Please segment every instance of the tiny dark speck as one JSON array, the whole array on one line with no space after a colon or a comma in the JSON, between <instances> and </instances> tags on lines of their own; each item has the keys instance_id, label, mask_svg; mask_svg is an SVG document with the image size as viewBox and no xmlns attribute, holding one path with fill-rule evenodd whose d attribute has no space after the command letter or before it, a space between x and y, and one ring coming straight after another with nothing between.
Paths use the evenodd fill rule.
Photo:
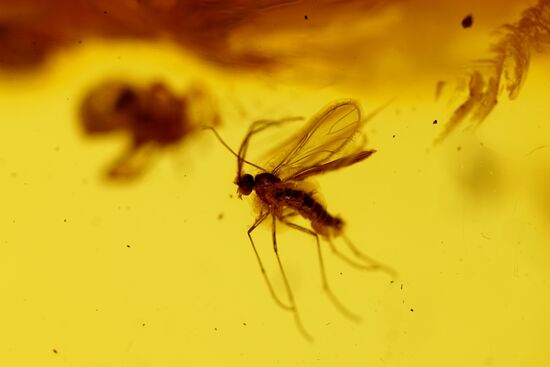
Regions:
<instances>
[{"instance_id":1,"label":"tiny dark speck","mask_svg":"<svg viewBox=\"0 0 550 367\"><path fill-rule=\"evenodd\" d=\"M461 146L458 146L457 149L457 151L461 151Z\"/></svg>"},{"instance_id":2,"label":"tiny dark speck","mask_svg":"<svg viewBox=\"0 0 550 367\"><path fill-rule=\"evenodd\" d=\"M142 323L143 328L146 324L144 323Z\"/></svg>"},{"instance_id":3,"label":"tiny dark speck","mask_svg":"<svg viewBox=\"0 0 550 367\"><path fill-rule=\"evenodd\" d=\"M243 326L246 326L247 325L244 321L243 324Z\"/></svg>"},{"instance_id":4,"label":"tiny dark speck","mask_svg":"<svg viewBox=\"0 0 550 367\"><path fill-rule=\"evenodd\" d=\"M471 14L469 14L463 19L461 23L462 27L466 29L471 27L473 23L473 18Z\"/></svg>"},{"instance_id":5,"label":"tiny dark speck","mask_svg":"<svg viewBox=\"0 0 550 367\"><path fill-rule=\"evenodd\" d=\"M415 310L412 308L409 310L412 312Z\"/></svg>"},{"instance_id":6,"label":"tiny dark speck","mask_svg":"<svg viewBox=\"0 0 550 367\"><path fill-rule=\"evenodd\" d=\"M308 16L306 14L304 17L305 20L308 20Z\"/></svg>"},{"instance_id":7,"label":"tiny dark speck","mask_svg":"<svg viewBox=\"0 0 550 367\"><path fill-rule=\"evenodd\" d=\"M397 137L395 136L397 135L393 135L393 138Z\"/></svg>"},{"instance_id":8,"label":"tiny dark speck","mask_svg":"<svg viewBox=\"0 0 550 367\"><path fill-rule=\"evenodd\" d=\"M57 349L53 348L55 349L52 349L53 353L58 354L58 353Z\"/></svg>"},{"instance_id":9,"label":"tiny dark speck","mask_svg":"<svg viewBox=\"0 0 550 367\"><path fill-rule=\"evenodd\" d=\"M62 220L66 223L67 221L67 219Z\"/></svg>"},{"instance_id":10,"label":"tiny dark speck","mask_svg":"<svg viewBox=\"0 0 550 367\"><path fill-rule=\"evenodd\" d=\"M218 214L217 218L218 220L222 220L224 217L224 213L222 212Z\"/></svg>"},{"instance_id":11,"label":"tiny dark speck","mask_svg":"<svg viewBox=\"0 0 550 367\"><path fill-rule=\"evenodd\" d=\"M214 330L217 331L218 330L215 326Z\"/></svg>"},{"instance_id":12,"label":"tiny dark speck","mask_svg":"<svg viewBox=\"0 0 550 367\"><path fill-rule=\"evenodd\" d=\"M438 123L438 121L436 118L433 122L434 125Z\"/></svg>"},{"instance_id":13,"label":"tiny dark speck","mask_svg":"<svg viewBox=\"0 0 550 367\"><path fill-rule=\"evenodd\" d=\"M128 248L132 247L130 245L126 245L127 249Z\"/></svg>"}]
</instances>

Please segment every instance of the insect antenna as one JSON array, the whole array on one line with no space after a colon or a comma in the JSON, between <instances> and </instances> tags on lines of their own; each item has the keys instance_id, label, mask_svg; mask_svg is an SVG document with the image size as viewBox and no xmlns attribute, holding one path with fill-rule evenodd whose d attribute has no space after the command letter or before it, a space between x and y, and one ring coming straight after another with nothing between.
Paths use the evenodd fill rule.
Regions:
<instances>
[{"instance_id":1,"label":"insect antenna","mask_svg":"<svg viewBox=\"0 0 550 367\"><path fill-rule=\"evenodd\" d=\"M300 117L291 117L278 120L258 120L252 123L249 129L242 142L237 155L238 159L238 168L237 173L240 178L241 175L243 162L248 162L244 159L247 151L250 140L254 135L272 127L279 126L288 122L297 121L303 119ZM261 169L265 172L268 170Z\"/></svg>"},{"instance_id":2,"label":"insect antenna","mask_svg":"<svg viewBox=\"0 0 550 367\"><path fill-rule=\"evenodd\" d=\"M223 146L239 160L239 162L243 162L248 164L252 166L265 172L267 172L267 170L245 159L235 152L221 137L214 127L208 126L204 126L203 129L207 130L211 130ZM240 171L239 174L240 176Z\"/></svg>"}]
</instances>

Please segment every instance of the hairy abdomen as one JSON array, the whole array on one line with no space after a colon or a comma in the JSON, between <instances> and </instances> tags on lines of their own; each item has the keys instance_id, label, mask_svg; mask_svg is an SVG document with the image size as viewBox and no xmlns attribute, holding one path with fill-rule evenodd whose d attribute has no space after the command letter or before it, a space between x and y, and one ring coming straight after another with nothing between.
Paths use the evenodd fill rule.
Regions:
<instances>
[{"instance_id":1,"label":"hairy abdomen","mask_svg":"<svg viewBox=\"0 0 550 367\"><path fill-rule=\"evenodd\" d=\"M327 237L331 237L339 235L342 229L344 223L340 218L330 215L323 206L312 197L312 195L304 191L290 188L279 188L273 194L273 198L276 202L278 206L285 206L295 210L306 219L310 220L313 229L319 234Z\"/></svg>"}]
</instances>

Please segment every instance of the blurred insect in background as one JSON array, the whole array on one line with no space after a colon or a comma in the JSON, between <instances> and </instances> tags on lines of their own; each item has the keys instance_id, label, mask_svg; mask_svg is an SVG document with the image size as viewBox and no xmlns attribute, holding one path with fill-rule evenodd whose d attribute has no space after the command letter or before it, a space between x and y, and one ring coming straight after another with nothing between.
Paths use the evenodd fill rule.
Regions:
<instances>
[{"instance_id":1,"label":"blurred insect in background","mask_svg":"<svg viewBox=\"0 0 550 367\"><path fill-rule=\"evenodd\" d=\"M134 179L144 173L154 154L160 148L172 147L181 143L184 138L196 130L202 124L219 125L220 118L213 99L204 88L196 86L191 87L181 96L175 94L169 87L162 83L156 82L144 87L134 86L129 83L120 81L108 81L91 90L83 100L80 111L82 127L87 135L93 136L124 132L129 135L130 141L124 152L109 167L106 175L108 179L119 180L129 180Z\"/></svg>"},{"instance_id":2,"label":"blurred insect in background","mask_svg":"<svg viewBox=\"0 0 550 367\"><path fill-rule=\"evenodd\" d=\"M501 94L507 94L510 100L516 99L527 77L527 73L534 52L542 53L548 50L547 46L550 42L550 0L539 0L537 3L525 9L519 19L515 22L502 25L499 30L499 40L490 47L491 55L477 58L475 69L471 71L467 77L468 92L461 103L454 111L447 122L443 131L435 141L436 145L446 139L466 118L470 118L473 127L479 126L496 107Z\"/></svg>"},{"instance_id":3,"label":"blurred insect in background","mask_svg":"<svg viewBox=\"0 0 550 367\"><path fill-rule=\"evenodd\" d=\"M260 212L254 223L247 232L256 257L269 290L278 305L294 314L295 321L300 331L308 340L312 339L303 326L288 279L279 256L276 234L276 225L278 221L289 227L312 236L316 242L323 289L339 311L352 319L358 320L358 317L345 308L332 291L328 282L319 237L325 239L333 253L352 266L365 270L382 270L394 276L395 272L390 268L361 253L343 233L344 222L340 217L329 214L318 198L316 191L311 189L305 180L310 177L352 165L370 157L376 150L363 150L364 142L359 143L353 139L363 124L376 113L373 113L363 120L358 105L353 100L336 103L312 118L302 130L270 151L269 169L257 165L247 160L246 155L252 137L264 130L297 120L292 118L275 121L262 120L254 122L250 127L237 153L230 148L212 127L212 130L223 145L237 157L237 175L234 183L238 186L238 194L248 196L254 191ZM284 282L288 303L283 302L276 294L267 274L251 235L254 230L270 216L272 223L272 236L273 248L281 275ZM341 236L354 257L347 256L335 246L331 239ZM244 163L262 171L254 176L243 172ZM297 224L292 219L300 216L310 222L311 229Z\"/></svg>"}]
</instances>

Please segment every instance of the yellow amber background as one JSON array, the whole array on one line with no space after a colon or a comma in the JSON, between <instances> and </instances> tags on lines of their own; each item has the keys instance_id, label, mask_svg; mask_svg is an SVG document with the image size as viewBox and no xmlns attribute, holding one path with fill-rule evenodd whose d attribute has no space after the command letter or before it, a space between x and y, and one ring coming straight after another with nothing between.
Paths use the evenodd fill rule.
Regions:
<instances>
[{"instance_id":1,"label":"yellow amber background","mask_svg":"<svg viewBox=\"0 0 550 367\"><path fill-rule=\"evenodd\" d=\"M188 365L283 366L539 366L549 365L550 195L550 148L527 154L550 139L547 57L535 56L526 82L516 101L503 100L478 130L465 130L467 123L437 148L432 144L459 98L449 88L439 101L434 100L435 82L447 76L417 75L415 83L392 81L395 89L383 86L317 85L277 80L276 76L219 71L181 54L170 44L88 42L82 47L56 55L42 72L25 76L3 74L0 84L0 366L184 366ZM120 137L95 140L84 137L78 127L77 107L87 88L112 75L145 82L159 77L180 91L192 80L203 80L218 96L224 121L220 132L231 146L237 147L249 123L255 119L310 115L334 99L351 96L360 101L365 114L393 98L392 103L365 127L370 146L379 152L358 165L316 179L330 212L342 215L348 224L347 233L359 248L397 270L399 277L392 283L386 274L359 272L333 257L324 245L329 281L341 300L363 319L357 324L340 315L322 292L314 243L308 236L289 230L279 231L279 247L305 326L316 340L310 344L298 333L291 314L278 308L269 295L246 236L255 214L247 198L241 201L234 196L235 159L207 132L200 132L178 150L165 153L143 179L131 184L108 184L100 178L103 168L124 146ZM254 233L277 291L284 292L272 255L268 225Z\"/></svg>"}]
</instances>

